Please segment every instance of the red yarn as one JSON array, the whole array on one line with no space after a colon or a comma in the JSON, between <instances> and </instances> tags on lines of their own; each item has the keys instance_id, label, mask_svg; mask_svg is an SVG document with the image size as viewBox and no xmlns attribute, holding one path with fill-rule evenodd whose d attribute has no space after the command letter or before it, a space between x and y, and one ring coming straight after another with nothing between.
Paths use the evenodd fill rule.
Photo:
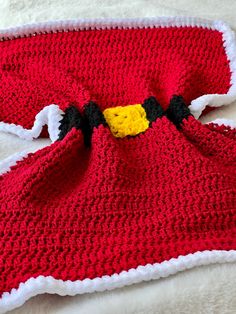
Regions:
<instances>
[{"instance_id":1,"label":"red yarn","mask_svg":"<svg viewBox=\"0 0 236 314\"><path fill-rule=\"evenodd\" d=\"M19 124L26 128L31 128L37 113L49 104L58 104L63 111L70 102L78 102L80 107L92 99L102 106L102 108L139 103L151 95L155 95L165 109L168 104L169 100L173 94L181 94L185 99L187 103L204 94L225 94L229 91L231 74L220 31L197 27L166 27L161 28L90 30L74 31L50 34L43 34L31 37L4 41L0 43L0 75L1 79L0 90L0 121Z\"/></svg>"},{"instance_id":2,"label":"red yarn","mask_svg":"<svg viewBox=\"0 0 236 314\"><path fill-rule=\"evenodd\" d=\"M236 250L236 132L224 126L203 125L189 114L185 106L184 120L180 121L181 115L176 118L175 125L170 120L174 114L160 117L162 112L158 106L152 113L151 104L158 105L151 96L156 96L165 110L173 94L182 94L187 103L200 96L207 94L226 94L230 87L231 74L220 31L199 27L167 27L161 28L90 30L62 32L2 41L0 45L0 121L17 124L30 129L38 112L50 104L56 104L65 112L59 128L61 139L20 161L6 173L0 176L0 296L30 279L42 275L72 281L111 275L143 265L158 263L199 251L212 250ZM149 114L149 129L133 137L115 138L106 124L101 111L109 107L132 104L141 104L149 97L149 102L140 109ZM86 118L82 108L89 102L91 107ZM101 112L93 103L98 102ZM73 102L73 110L67 107Z\"/></svg>"},{"instance_id":3,"label":"red yarn","mask_svg":"<svg viewBox=\"0 0 236 314\"><path fill-rule=\"evenodd\" d=\"M64 139L31 155L12 168L11 172L1 176L0 205L1 203L0 236L2 257L0 269L1 277L1 292L9 291L31 277L50 275L58 279L71 280L100 277L104 275L110 275L142 265L151 264L197 251L210 250L225 250L236 249L236 150L235 139L221 131L222 127L217 127L213 130L190 117L183 121L183 129L179 131L165 116L158 119L146 132L135 137L120 139L114 138L109 129L101 125L93 131L91 148L85 148L81 131L72 129Z\"/></svg>"}]
</instances>

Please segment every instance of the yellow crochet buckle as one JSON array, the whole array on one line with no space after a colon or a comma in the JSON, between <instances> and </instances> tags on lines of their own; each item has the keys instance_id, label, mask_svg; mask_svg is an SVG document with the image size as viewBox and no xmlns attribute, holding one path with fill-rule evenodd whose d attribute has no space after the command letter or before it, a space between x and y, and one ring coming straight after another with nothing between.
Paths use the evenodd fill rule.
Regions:
<instances>
[{"instance_id":1,"label":"yellow crochet buckle","mask_svg":"<svg viewBox=\"0 0 236 314\"><path fill-rule=\"evenodd\" d=\"M139 104L134 104L136 105L121 106L105 109L103 112L104 118L105 116L106 121L109 126L112 133L115 137L122 138L129 135L134 136L140 133L146 131L149 126L149 121L147 120L146 113L143 107Z\"/></svg>"}]
</instances>

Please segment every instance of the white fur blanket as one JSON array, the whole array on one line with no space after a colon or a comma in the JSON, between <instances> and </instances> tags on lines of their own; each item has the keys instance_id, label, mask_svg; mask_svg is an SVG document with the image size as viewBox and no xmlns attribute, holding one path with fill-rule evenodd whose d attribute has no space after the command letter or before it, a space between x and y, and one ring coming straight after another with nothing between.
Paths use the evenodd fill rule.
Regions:
<instances>
[{"instance_id":1,"label":"white fur blanket","mask_svg":"<svg viewBox=\"0 0 236 314\"><path fill-rule=\"evenodd\" d=\"M15 314L44 313L71 313L87 314L144 313L148 314L155 313L236 313L236 264L230 264L214 265L196 268L164 279L137 285L108 292L72 297L61 297L54 295L44 295L33 298L20 308L10 312ZM4 28L29 23L60 19L66 19L104 17L140 17L170 15L184 15L195 16L212 19L223 19L236 29L236 21L235 17L236 7L236 1L232 0L223 1L217 0L181 0L177 1L171 0L160 1L154 0L132 0L128 1L122 0L117 1L111 0L92 0L88 2L80 0L0 0L0 28ZM25 150L34 151L50 142L44 139L27 142L7 134L0 133L0 160L18 151ZM204 117L204 122L219 118L228 118L236 120L236 103L222 109L218 109Z\"/></svg>"}]
</instances>

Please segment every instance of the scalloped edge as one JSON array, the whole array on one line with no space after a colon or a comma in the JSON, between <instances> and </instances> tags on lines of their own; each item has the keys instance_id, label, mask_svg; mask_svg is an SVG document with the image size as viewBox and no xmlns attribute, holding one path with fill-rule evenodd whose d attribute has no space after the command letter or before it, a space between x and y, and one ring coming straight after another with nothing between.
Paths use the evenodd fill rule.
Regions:
<instances>
[{"instance_id":1,"label":"scalloped edge","mask_svg":"<svg viewBox=\"0 0 236 314\"><path fill-rule=\"evenodd\" d=\"M12 289L11 292L4 292L0 301L0 313L3 313L21 306L29 299L34 296L45 293L56 294L63 296L67 295L72 296L79 294L98 292L119 288L146 281L155 280L173 275L179 272L199 266L202 266L217 263L228 263L236 262L236 251L234 250L227 251L223 250L215 250L207 251L198 252L184 256L180 256L161 263L149 264L124 271L118 274L116 273L110 276L103 276L99 278L70 281L70 280L65 281L49 276L40 276L28 279L25 283L21 283L17 289Z\"/></svg>"},{"instance_id":2,"label":"scalloped edge","mask_svg":"<svg viewBox=\"0 0 236 314\"><path fill-rule=\"evenodd\" d=\"M82 294L115 289L144 281L155 280L172 275L185 270L193 268L197 266L202 266L217 263L221 263L236 262L236 250L231 250L227 251L223 250L205 250L207 251L197 252L185 256L181 256L159 263L149 264L125 271L118 274L116 273L110 276L107 275L91 279L87 278L83 280L78 280L74 281L57 279L51 276L39 276L35 278L31 277L25 282L20 283L18 288L14 288L9 292L4 292L0 300L0 313L4 313L7 311L12 310L24 304L27 300L36 295L45 293L63 295L61 296L68 295L73 296L77 294ZM0 175L6 173L15 165L20 161L26 158L30 152L26 150L12 155L0 162ZM223 119L224 125L226 125L226 122L232 120Z\"/></svg>"},{"instance_id":3,"label":"scalloped edge","mask_svg":"<svg viewBox=\"0 0 236 314\"><path fill-rule=\"evenodd\" d=\"M129 18L127 19L88 19L72 20L58 21L39 23L25 25L17 27L0 30L0 41L8 40L25 37L36 36L41 34L63 32L85 30L121 29L167 27L194 27L205 28L221 32L223 37L223 45L225 49L231 73L231 86L226 94L208 94L200 96L191 102L190 109L192 114L198 119L206 106L217 107L229 104L236 100L236 42L234 33L227 24L221 21L213 21L192 17L176 16L178 17Z\"/></svg>"},{"instance_id":4,"label":"scalloped edge","mask_svg":"<svg viewBox=\"0 0 236 314\"><path fill-rule=\"evenodd\" d=\"M100 278L78 280L73 282L69 280L65 281L48 276L40 276L28 279L25 283L21 283L17 289L12 289L11 292L4 292L0 301L0 312L2 313L19 307L32 297L38 294L47 293L63 295L72 295L109 290L141 282L162 278L193 267L219 263L236 262L236 250L225 251L214 250L208 251L198 252L184 256L180 256L161 263L149 264L108 276L104 276ZM60 21L48 23L42 23L12 28L5 30L0 30L0 40L8 40L16 38L52 32L76 30L123 28L164 27L202 27L220 31L223 36L223 41L231 72L231 86L227 94L221 95L217 94L209 95L204 95L192 101L190 109L194 116L198 118L207 105L215 107L232 103L236 98L236 47L235 36L231 29L224 23L220 21L215 21L211 22L202 19L182 17L162 17L160 18L130 19L103 19L72 21ZM17 125L0 122L0 130L10 133L16 134L23 138L31 140L39 135L42 129L42 126L48 123L49 129L49 134L52 141L56 141L59 131L59 122L63 113L57 105L49 105L37 114L33 128L30 130L25 129ZM0 163L0 168L3 173L9 171L11 167L21 160L27 157L28 152L21 152L11 156ZM51 119L51 114L55 109L57 119Z\"/></svg>"}]
</instances>

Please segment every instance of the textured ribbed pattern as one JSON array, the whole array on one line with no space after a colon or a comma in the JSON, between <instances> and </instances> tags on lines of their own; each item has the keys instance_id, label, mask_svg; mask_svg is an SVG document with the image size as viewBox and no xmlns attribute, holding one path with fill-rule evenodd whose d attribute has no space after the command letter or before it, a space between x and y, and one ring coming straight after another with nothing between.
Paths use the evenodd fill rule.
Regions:
<instances>
[{"instance_id":1,"label":"textured ribbed pattern","mask_svg":"<svg viewBox=\"0 0 236 314\"><path fill-rule=\"evenodd\" d=\"M225 250L236 249L236 152L235 137L224 133L221 127L212 129L208 126L203 126L191 116L183 121L183 127L180 131L165 116L156 120L144 133L132 138L116 139L107 126L101 125L93 130L90 149L84 146L82 132L73 128L63 139L29 156L12 168L11 172L2 176L0 196L1 208L1 220L0 224L2 253L1 278L1 292L9 291L31 277L43 275L65 280L80 280L110 275L142 265L157 263L194 252L208 250Z\"/></svg>"},{"instance_id":2,"label":"textured ribbed pattern","mask_svg":"<svg viewBox=\"0 0 236 314\"><path fill-rule=\"evenodd\" d=\"M167 107L170 97L174 94L182 94L188 103L197 97L207 94L226 94L231 86L231 75L226 53L223 43L222 33L216 30L196 26L182 27L156 27L151 28L123 29L107 29L101 30L95 29L64 32L49 34L43 34L25 38L8 40L0 42L0 75L1 79L0 92L0 120L9 123L19 124L26 128L31 128L37 113L50 104L56 104L63 110L72 102L77 102L80 107L91 99L100 104L103 110L108 107L140 103L146 98L153 95L157 97L164 107Z\"/></svg>"},{"instance_id":3,"label":"textured ribbed pattern","mask_svg":"<svg viewBox=\"0 0 236 314\"><path fill-rule=\"evenodd\" d=\"M40 34L36 36L0 41L0 130L14 133L21 137L29 140L40 135L44 125L48 125L48 132L53 143L33 154L25 152L12 156L0 163L0 296L0 312L20 305L28 298L38 293L76 294L116 288L145 280L157 279L194 266L218 262L236 261L236 131L229 127L212 124L204 126L191 115L181 96L174 96L168 108L170 98L175 94L184 96L188 103L200 96L213 100L215 96L204 94L227 94L233 84L230 70L233 65L233 58L228 60L224 45L229 53L233 52L233 41L226 40L223 46L222 33L215 29L193 26L136 28L89 29L47 34ZM135 124L133 111L132 104L138 104L145 127ZM105 112L111 112L118 106L120 117L115 113L109 121L104 119ZM200 112L204 109L205 103L198 107L195 101L192 105ZM121 134L123 138L116 138L111 132ZM229 98L235 96L231 91Z\"/></svg>"}]
</instances>

